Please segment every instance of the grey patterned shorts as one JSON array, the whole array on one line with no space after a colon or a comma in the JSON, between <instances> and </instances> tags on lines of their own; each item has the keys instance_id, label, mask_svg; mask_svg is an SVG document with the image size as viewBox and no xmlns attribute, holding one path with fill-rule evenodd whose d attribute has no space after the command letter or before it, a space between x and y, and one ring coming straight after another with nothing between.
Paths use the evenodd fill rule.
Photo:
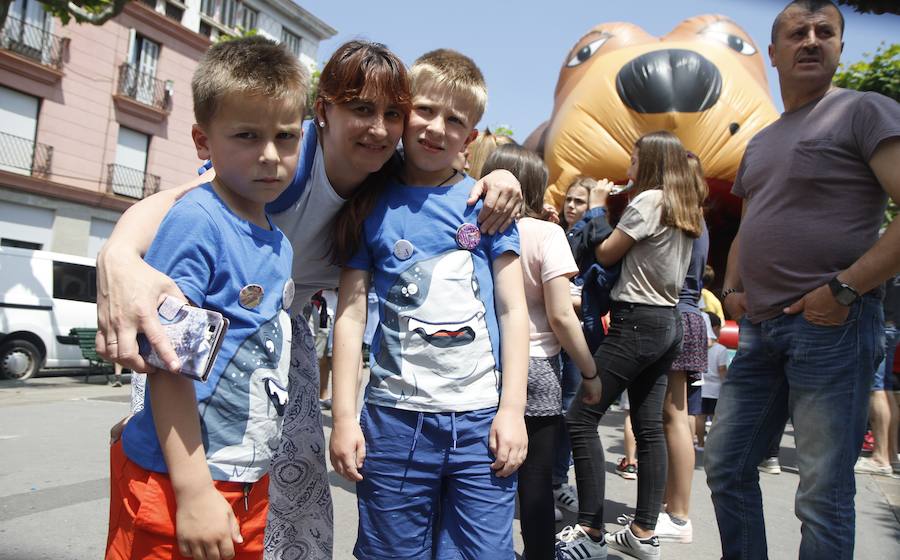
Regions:
<instances>
[{"instance_id":1,"label":"grey patterned shorts","mask_svg":"<svg viewBox=\"0 0 900 560\"><path fill-rule=\"evenodd\" d=\"M307 323L302 316L292 317L293 336L289 377L289 401L284 420L281 442L274 456L270 470L269 498L270 502L264 541L265 560L331 560L333 548L333 508L326 470L324 433L318 398L319 390L319 373L314 340Z\"/></svg>"},{"instance_id":2,"label":"grey patterned shorts","mask_svg":"<svg viewBox=\"0 0 900 560\"><path fill-rule=\"evenodd\" d=\"M561 375L561 365L560 354L549 357L535 357L529 358L526 407L525 416L552 416L562 414Z\"/></svg>"}]
</instances>

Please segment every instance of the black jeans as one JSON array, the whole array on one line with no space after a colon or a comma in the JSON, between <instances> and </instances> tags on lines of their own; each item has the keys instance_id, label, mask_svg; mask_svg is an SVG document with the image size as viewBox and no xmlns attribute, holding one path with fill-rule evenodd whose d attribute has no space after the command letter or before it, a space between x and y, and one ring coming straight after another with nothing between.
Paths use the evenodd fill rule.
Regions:
<instances>
[{"instance_id":1,"label":"black jeans","mask_svg":"<svg viewBox=\"0 0 900 560\"><path fill-rule=\"evenodd\" d=\"M563 420L561 414L556 416L536 417L526 416L525 421L528 438L528 456L518 471L518 491L521 528L526 558L553 558L555 547L555 524L552 480L556 454L555 449L563 427Z\"/></svg>"},{"instance_id":2,"label":"black jeans","mask_svg":"<svg viewBox=\"0 0 900 560\"><path fill-rule=\"evenodd\" d=\"M573 451L580 508L578 520L580 525L602 529L605 492L605 463L604 450L597 431L601 419L611 404L627 389L633 426L638 448L638 490L635 520L640 526L651 530L655 528L665 489L667 469L667 455L662 416L663 404L670 366L680 350L683 331L681 316L676 308L661 307L613 302L609 333L594 356L602 385L602 399L597 405L584 405L582 388L566 416Z\"/></svg>"}]
</instances>

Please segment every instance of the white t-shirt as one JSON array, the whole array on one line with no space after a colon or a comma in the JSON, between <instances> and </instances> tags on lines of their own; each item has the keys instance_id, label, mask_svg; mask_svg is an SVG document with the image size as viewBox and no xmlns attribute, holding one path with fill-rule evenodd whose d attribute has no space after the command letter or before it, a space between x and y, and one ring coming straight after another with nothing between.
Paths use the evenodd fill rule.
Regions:
<instances>
[{"instance_id":1,"label":"white t-shirt","mask_svg":"<svg viewBox=\"0 0 900 560\"><path fill-rule=\"evenodd\" d=\"M292 316L300 313L303 307L316 292L322 289L333 289L339 284L340 268L332 263L330 252L335 218L345 202L343 198L335 192L325 172L323 152L320 144L316 149L312 168L306 185L298 200L287 210L270 216L272 220L290 241L295 253L292 274L295 285L295 295L290 311Z\"/></svg>"},{"instance_id":2,"label":"white t-shirt","mask_svg":"<svg viewBox=\"0 0 900 560\"><path fill-rule=\"evenodd\" d=\"M718 371L721 366L727 366L727 348L716 341L708 350L708 371L704 376L704 383L702 387L702 398L718 398L722 381Z\"/></svg>"},{"instance_id":3,"label":"white t-shirt","mask_svg":"<svg viewBox=\"0 0 900 560\"><path fill-rule=\"evenodd\" d=\"M552 357L560 352L561 346L550 326L546 311L546 305L543 292L543 284L559 276L571 277L579 271L568 244L564 231L559 225L532 218L522 218L518 223L520 242L521 259L530 326L530 357Z\"/></svg>"}]
</instances>

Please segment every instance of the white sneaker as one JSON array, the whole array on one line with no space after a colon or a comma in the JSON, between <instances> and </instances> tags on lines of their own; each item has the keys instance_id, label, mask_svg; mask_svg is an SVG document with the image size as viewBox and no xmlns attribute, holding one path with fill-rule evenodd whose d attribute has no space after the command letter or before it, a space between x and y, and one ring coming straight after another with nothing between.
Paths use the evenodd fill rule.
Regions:
<instances>
[{"instance_id":1,"label":"white sneaker","mask_svg":"<svg viewBox=\"0 0 900 560\"><path fill-rule=\"evenodd\" d=\"M888 476L893 476L893 470L890 465L881 465L877 463L870 458L860 457L854 467L854 471L859 474L868 474Z\"/></svg>"},{"instance_id":2,"label":"white sneaker","mask_svg":"<svg viewBox=\"0 0 900 560\"><path fill-rule=\"evenodd\" d=\"M609 548L625 553L640 560L660 560L660 551L659 540L655 535L645 539L640 539L635 536L631 529L631 524L614 533L607 533L604 537Z\"/></svg>"},{"instance_id":3,"label":"white sneaker","mask_svg":"<svg viewBox=\"0 0 900 560\"><path fill-rule=\"evenodd\" d=\"M557 507L554 507L554 517L557 522L562 520L563 518L563 514L561 510Z\"/></svg>"},{"instance_id":4,"label":"white sneaker","mask_svg":"<svg viewBox=\"0 0 900 560\"><path fill-rule=\"evenodd\" d=\"M599 542L593 540L584 530L579 524L565 528L556 535L557 540L556 545L556 560L607 560L608 548L606 543L603 539Z\"/></svg>"},{"instance_id":5,"label":"white sneaker","mask_svg":"<svg viewBox=\"0 0 900 560\"><path fill-rule=\"evenodd\" d=\"M692 542L692 524L690 520L686 520L686 525L679 525L672 521L671 517L666 511L659 514L655 532L660 542L674 542L688 544Z\"/></svg>"},{"instance_id":6,"label":"white sneaker","mask_svg":"<svg viewBox=\"0 0 900 560\"><path fill-rule=\"evenodd\" d=\"M554 499L557 507L577 514L579 509L579 504L576 490L573 486L566 483L563 483L560 487L553 490Z\"/></svg>"}]
</instances>

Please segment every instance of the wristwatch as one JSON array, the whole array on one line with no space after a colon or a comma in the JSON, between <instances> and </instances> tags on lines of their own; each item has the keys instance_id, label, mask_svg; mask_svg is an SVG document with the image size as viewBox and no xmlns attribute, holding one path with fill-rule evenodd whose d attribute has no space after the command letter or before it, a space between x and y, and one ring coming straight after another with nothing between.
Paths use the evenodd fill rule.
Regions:
<instances>
[{"instance_id":1,"label":"wristwatch","mask_svg":"<svg viewBox=\"0 0 900 560\"><path fill-rule=\"evenodd\" d=\"M837 302L844 306L850 306L861 296L854 288L835 277L829 281L828 285Z\"/></svg>"}]
</instances>

